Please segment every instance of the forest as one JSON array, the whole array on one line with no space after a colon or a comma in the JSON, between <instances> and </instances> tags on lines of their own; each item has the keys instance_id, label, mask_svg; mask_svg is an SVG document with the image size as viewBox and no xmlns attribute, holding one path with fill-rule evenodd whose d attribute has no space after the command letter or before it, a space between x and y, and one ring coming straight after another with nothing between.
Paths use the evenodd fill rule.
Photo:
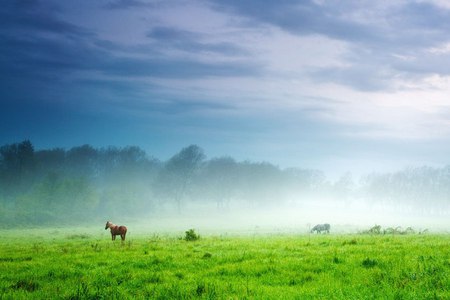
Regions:
<instances>
[{"instance_id":1,"label":"forest","mask_svg":"<svg viewBox=\"0 0 450 300\"><path fill-rule=\"evenodd\" d=\"M130 217L164 213L182 213L193 207L207 207L217 210L254 209L287 206L301 207L304 203L325 202L353 203L366 202L379 206L416 211L424 215L449 214L450 192L450 166L436 167L411 167L391 173L370 173L355 180L351 173L346 173L336 180L329 180L321 170L294 168L281 168L268 162L237 161L231 157L208 158L201 147L194 145L187 146L165 161L153 157L137 146L96 148L86 145L66 149L60 148L36 150L29 140L0 146L0 223L4 226L68 223L126 216Z\"/></svg>"}]
</instances>

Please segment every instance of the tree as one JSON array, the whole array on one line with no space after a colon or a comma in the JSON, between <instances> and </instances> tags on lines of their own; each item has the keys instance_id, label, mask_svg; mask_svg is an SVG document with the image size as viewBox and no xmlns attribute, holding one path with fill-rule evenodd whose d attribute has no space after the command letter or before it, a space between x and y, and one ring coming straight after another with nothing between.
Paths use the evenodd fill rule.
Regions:
<instances>
[{"instance_id":1,"label":"tree","mask_svg":"<svg viewBox=\"0 0 450 300\"><path fill-rule=\"evenodd\" d=\"M182 201L188 189L188 185L192 182L193 176L199 168L206 157L202 149L196 145L191 145L183 149L167 161L164 167L161 171L156 181L158 193L161 196L172 198L177 206L179 211L181 210Z\"/></svg>"},{"instance_id":2,"label":"tree","mask_svg":"<svg viewBox=\"0 0 450 300\"><path fill-rule=\"evenodd\" d=\"M326 194L329 188L329 184L326 179L324 173L318 170L305 169L293 168L288 168L283 171L284 175L284 179L286 191L285 192L286 196L290 202L297 203L308 201L320 195Z\"/></svg>"},{"instance_id":3,"label":"tree","mask_svg":"<svg viewBox=\"0 0 450 300\"><path fill-rule=\"evenodd\" d=\"M0 181L2 189L8 196L31 188L35 169L35 165L34 148L32 144L28 139L23 142L0 147Z\"/></svg>"},{"instance_id":4,"label":"tree","mask_svg":"<svg viewBox=\"0 0 450 300\"><path fill-rule=\"evenodd\" d=\"M50 172L56 172L61 173L64 169L66 161L66 151L61 148L55 148L50 150L42 150L36 151L35 155L37 166L40 172L39 176L44 176Z\"/></svg>"},{"instance_id":5,"label":"tree","mask_svg":"<svg viewBox=\"0 0 450 300\"><path fill-rule=\"evenodd\" d=\"M67 152L67 166L69 170L72 175L80 177L85 177L87 178L92 177L96 177L98 174L98 151L91 146L87 144L79 147L74 147Z\"/></svg>"},{"instance_id":6,"label":"tree","mask_svg":"<svg viewBox=\"0 0 450 300\"><path fill-rule=\"evenodd\" d=\"M238 172L239 182L240 196L247 201L253 206L257 205L261 206L263 205L278 204L285 199L281 199L282 181L282 172L278 167L266 162L258 163L245 162L239 164Z\"/></svg>"},{"instance_id":7,"label":"tree","mask_svg":"<svg viewBox=\"0 0 450 300\"><path fill-rule=\"evenodd\" d=\"M230 199L235 195L237 186L236 174L238 169L238 165L234 159L230 157L222 157L213 159L207 162L202 175L201 189L208 198L215 201L219 209L222 209L228 206Z\"/></svg>"},{"instance_id":8,"label":"tree","mask_svg":"<svg viewBox=\"0 0 450 300\"><path fill-rule=\"evenodd\" d=\"M334 184L334 193L337 198L338 201L343 201L347 203L352 194L355 185L353 179L351 172L347 172L338 179Z\"/></svg>"}]
</instances>

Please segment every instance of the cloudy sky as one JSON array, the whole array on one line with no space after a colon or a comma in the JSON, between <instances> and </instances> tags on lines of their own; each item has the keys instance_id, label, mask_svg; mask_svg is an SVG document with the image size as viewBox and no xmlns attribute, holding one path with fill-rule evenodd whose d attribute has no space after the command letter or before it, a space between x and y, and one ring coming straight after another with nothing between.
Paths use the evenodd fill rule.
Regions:
<instances>
[{"instance_id":1,"label":"cloudy sky","mask_svg":"<svg viewBox=\"0 0 450 300\"><path fill-rule=\"evenodd\" d=\"M96 147L138 145L157 158L166 159L188 144L200 145L209 157L229 155L239 160L268 161L282 167L318 168L331 173L398 169L410 165L444 165L450 163L450 5L446 0L408 0L352 1L316 0L306 1L160 0L61 1L5 0L0 6L0 145L30 139L37 148L70 147L88 143Z\"/></svg>"}]
</instances>

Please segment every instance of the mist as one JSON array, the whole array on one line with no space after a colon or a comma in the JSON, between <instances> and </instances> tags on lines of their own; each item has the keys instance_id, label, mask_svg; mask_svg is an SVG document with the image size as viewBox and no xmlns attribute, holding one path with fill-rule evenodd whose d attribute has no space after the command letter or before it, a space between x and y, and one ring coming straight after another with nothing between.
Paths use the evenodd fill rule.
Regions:
<instances>
[{"instance_id":1,"label":"mist","mask_svg":"<svg viewBox=\"0 0 450 300\"><path fill-rule=\"evenodd\" d=\"M194 145L186 146L165 162L153 157L137 146L96 148L86 144L66 150L61 148L36 150L30 141L0 146L0 222L2 226L11 227L89 225L98 225L110 220L117 223L126 223L134 234L182 232L193 227L202 234L257 234L308 233L314 224L329 223L333 233L353 233L378 225L385 227L402 228L412 227L418 231L427 229L437 232L448 232L450 223L450 166L434 167L412 167L386 173L370 173L356 178L350 173L344 173L336 179L331 180L320 170L293 168L281 168L268 162L237 161L231 157L208 158L201 147Z\"/></svg>"}]
</instances>

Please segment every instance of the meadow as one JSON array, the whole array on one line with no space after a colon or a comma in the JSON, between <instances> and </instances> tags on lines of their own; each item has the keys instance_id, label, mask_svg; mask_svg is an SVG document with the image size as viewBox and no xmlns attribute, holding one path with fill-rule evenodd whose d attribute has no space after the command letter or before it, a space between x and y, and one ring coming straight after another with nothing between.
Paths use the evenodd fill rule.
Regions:
<instances>
[{"instance_id":1,"label":"meadow","mask_svg":"<svg viewBox=\"0 0 450 300\"><path fill-rule=\"evenodd\" d=\"M109 234L80 229L73 231L54 228L12 230L1 230L2 239L0 246L0 299L450 299L450 234L377 235L349 234L309 235L305 234L225 235L206 235L195 241L184 241L184 232L168 234L143 233L129 236L123 244L119 239L112 243Z\"/></svg>"}]
</instances>

